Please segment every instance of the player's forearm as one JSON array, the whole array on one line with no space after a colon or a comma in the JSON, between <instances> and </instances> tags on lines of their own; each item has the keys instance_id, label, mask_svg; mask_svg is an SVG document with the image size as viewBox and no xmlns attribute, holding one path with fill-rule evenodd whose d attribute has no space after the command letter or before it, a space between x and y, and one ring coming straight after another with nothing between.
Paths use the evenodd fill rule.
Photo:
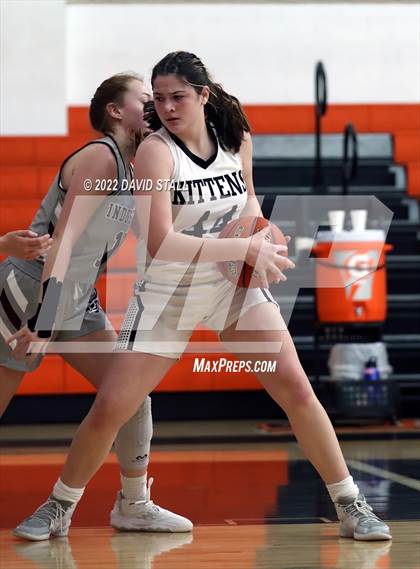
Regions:
<instances>
[{"instance_id":1,"label":"player's forearm","mask_svg":"<svg viewBox=\"0 0 420 569\"><path fill-rule=\"evenodd\" d=\"M243 209L240 214L240 217L245 217L249 216L258 217L264 217L261 209L260 205L256 196L249 196L246 203L245 207Z\"/></svg>"},{"instance_id":2,"label":"player's forearm","mask_svg":"<svg viewBox=\"0 0 420 569\"><path fill-rule=\"evenodd\" d=\"M250 238L240 238L213 239L194 237L171 231L161 245L156 249L149 249L151 256L157 260L163 260L177 262L196 262L200 263L209 262L219 262L233 260L245 260L249 245Z\"/></svg>"}]
</instances>

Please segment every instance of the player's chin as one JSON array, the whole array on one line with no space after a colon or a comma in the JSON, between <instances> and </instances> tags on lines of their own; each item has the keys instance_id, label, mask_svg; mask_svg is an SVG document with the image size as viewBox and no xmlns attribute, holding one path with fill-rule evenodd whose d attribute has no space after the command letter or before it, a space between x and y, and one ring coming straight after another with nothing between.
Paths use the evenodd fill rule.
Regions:
<instances>
[{"instance_id":1,"label":"player's chin","mask_svg":"<svg viewBox=\"0 0 420 569\"><path fill-rule=\"evenodd\" d=\"M164 122L165 127L171 132L176 133L182 131L183 127L182 121L179 119L171 119L173 120L168 120Z\"/></svg>"}]
</instances>

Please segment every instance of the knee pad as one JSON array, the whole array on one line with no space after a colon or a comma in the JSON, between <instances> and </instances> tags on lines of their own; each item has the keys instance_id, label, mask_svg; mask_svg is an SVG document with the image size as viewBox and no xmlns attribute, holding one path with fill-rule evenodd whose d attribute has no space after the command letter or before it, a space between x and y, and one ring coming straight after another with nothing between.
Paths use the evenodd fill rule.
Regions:
<instances>
[{"instance_id":1,"label":"knee pad","mask_svg":"<svg viewBox=\"0 0 420 569\"><path fill-rule=\"evenodd\" d=\"M115 440L115 449L118 459L121 468L142 470L146 468L149 462L151 440L153 435L153 426L151 410L151 398L148 396L140 407L127 423L125 423L119 431Z\"/></svg>"}]
</instances>

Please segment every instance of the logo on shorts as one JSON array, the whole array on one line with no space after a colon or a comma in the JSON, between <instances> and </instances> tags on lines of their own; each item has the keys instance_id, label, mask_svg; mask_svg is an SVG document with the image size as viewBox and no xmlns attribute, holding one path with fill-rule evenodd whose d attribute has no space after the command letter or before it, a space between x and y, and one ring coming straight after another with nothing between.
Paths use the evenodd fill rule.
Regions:
<instances>
[{"instance_id":1,"label":"logo on shorts","mask_svg":"<svg viewBox=\"0 0 420 569\"><path fill-rule=\"evenodd\" d=\"M94 289L91 296L87 307L86 312L90 314L98 313L100 310L100 306L98 297L96 289Z\"/></svg>"}]
</instances>

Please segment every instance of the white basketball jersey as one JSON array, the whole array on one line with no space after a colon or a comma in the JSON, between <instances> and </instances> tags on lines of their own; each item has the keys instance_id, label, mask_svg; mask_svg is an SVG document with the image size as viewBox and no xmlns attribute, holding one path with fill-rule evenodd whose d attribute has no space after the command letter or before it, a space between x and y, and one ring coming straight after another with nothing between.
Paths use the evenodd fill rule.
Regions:
<instances>
[{"instance_id":1,"label":"white basketball jersey","mask_svg":"<svg viewBox=\"0 0 420 569\"><path fill-rule=\"evenodd\" d=\"M170 188L174 231L197 237L215 239L228 222L239 217L247 201L247 192L242 173L242 164L240 155L222 149L213 130L209 128L209 133L213 138L216 149L214 154L206 161L191 152L181 140L163 128L150 135L160 137L169 146L174 162L174 166ZM188 282L188 276L198 272L201 282L210 282L221 278L215 263L198 263L192 266L186 263L153 260L146 270L150 258L146 250L145 242L141 239L138 246L138 269L140 278L158 285L170 282L176 285L185 274L184 282Z\"/></svg>"}]
</instances>

